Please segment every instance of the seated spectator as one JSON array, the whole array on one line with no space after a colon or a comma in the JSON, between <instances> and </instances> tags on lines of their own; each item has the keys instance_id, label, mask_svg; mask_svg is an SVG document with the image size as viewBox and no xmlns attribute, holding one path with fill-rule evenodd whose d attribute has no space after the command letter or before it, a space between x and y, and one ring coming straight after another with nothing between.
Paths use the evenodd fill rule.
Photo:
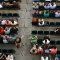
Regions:
<instances>
[{"instance_id":1,"label":"seated spectator","mask_svg":"<svg viewBox=\"0 0 60 60\"><path fill-rule=\"evenodd\" d=\"M32 7L34 8L32 9L38 9L39 7L37 3L34 3Z\"/></svg>"},{"instance_id":2,"label":"seated spectator","mask_svg":"<svg viewBox=\"0 0 60 60\"><path fill-rule=\"evenodd\" d=\"M1 24L4 25L6 25L6 20L2 20Z\"/></svg>"},{"instance_id":3,"label":"seated spectator","mask_svg":"<svg viewBox=\"0 0 60 60\"><path fill-rule=\"evenodd\" d=\"M51 0L44 0L47 1L53 1Z\"/></svg>"},{"instance_id":4,"label":"seated spectator","mask_svg":"<svg viewBox=\"0 0 60 60\"><path fill-rule=\"evenodd\" d=\"M6 25L11 25L13 23L9 20L7 20L6 23Z\"/></svg>"},{"instance_id":5,"label":"seated spectator","mask_svg":"<svg viewBox=\"0 0 60 60\"><path fill-rule=\"evenodd\" d=\"M48 57L44 58L45 57L41 56L41 60L49 60Z\"/></svg>"},{"instance_id":6,"label":"seated spectator","mask_svg":"<svg viewBox=\"0 0 60 60\"><path fill-rule=\"evenodd\" d=\"M4 31L5 31L5 34L10 34L11 27L9 28L10 27L6 27Z\"/></svg>"},{"instance_id":7,"label":"seated spectator","mask_svg":"<svg viewBox=\"0 0 60 60\"><path fill-rule=\"evenodd\" d=\"M60 28L56 28L55 32L56 34L60 34Z\"/></svg>"},{"instance_id":8,"label":"seated spectator","mask_svg":"<svg viewBox=\"0 0 60 60\"><path fill-rule=\"evenodd\" d=\"M4 29L2 26L0 29L0 34L4 35L5 34Z\"/></svg>"},{"instance_id":9,"label":"seated spectator","mask_svg":"<svg viewBox=\"0 0 60 60\"><path fill-rule=\"evenodd\" d=\"M55 12L55 17L60 17L60 11L59 10Z\"/></svg>"},{"instance_id":10,"label":"seated spectator","mask_svg":"<svg viewBox=\"0 0 60 60\"><path fill-rule=\"evenodd\" d=\"M44 6L44 2L39 2L39 6Z\"/></svg>"},{"instance_id":11,"label":"seated spectator","mask_svg":"<svg viewBox=\"0 0 60 60\"><path fill-rule=\"evenodd\" d=\"M43 17L49 17L50 14L48 10L45 10L43 15L45 16Z\"/></svg>"},{"instance_id":12,"label":"seated spectator","mask_svg":"<svg viewBox=\"0 0 60 60\"><path fill-rule=\"evenodd\" d=\"M3 6L4 5L0 4L0 8L3 8Z\"/></svg>"},{"instance_id":13,"label":"seated spectator","mask_svg":"<svg viewBox=\"0 0 60 60\"><path fill-rule=\"evenodd\" d=\"M46 2L44 5L45 10L46 9L49 9L50 7L49 2Z\"/></svg>"},{"instance_id":14,"label":"seated spectator","mask_svg":"<svg viewBox=\"0 0 60 60\"><path fill-rule=\"evenodd\" d=\"M43 54L43 48L40 46L39 45L37 52L37 54Z\"/></svg>"},{"instance_id":15,"label":"seated spectator","mask_svg":"<svg viewBox=\"0 0 60 60\"><path fill-rule=\"evenodd\" d=\"M54 55L57 54L57 48L55 47L52 48L48 50L50 50L50 54Z\"/></svg>"},{"instance_id":16,"label":"seated spectator","mask_svg":"<svg viewBox=\"0 0 60 60\"><path fill-rule=\"evenodd\" d=\"M51 18L55 17L55 12L51 10L50 13L50 17L53 17Z\"/></svg>"},{"instance_id":17,"label":"seated spectator","mask_svg":"<svg viewBox=\"0 0 60 60\"><path fill-rule=\"evenodd\" d=\"M43 11L39 11L39 17L43 17Z\"/></svg>"},{"instance_id":18,"label":"seated spectator","mask_svg":"<svg viewBox=\"0 0 60 60\"><path fill-rule=\"evenodd\" d=\"M43 44L49 44L51 42L47 39L45 39L44 41L43 39Z\"/></svg>"},{"instance_id":19,"label":"seated spectator","mask_svg":"<svg viewBox=\"0 0 60 60\"><path fill-rule=\"evenodd\" d=\"M38 26L43 26L44 25L44 21L41 17L39 20L38 18Z\"/></svg>"},{"instance_id":20,"label":"seated spectator","mask_svg":"<svg viewBox=\"0 0 60 60\"><path fill-rule=\"evenodd\" d=\"M10 25L17 25L18 24L17 21L12 21L14 20L10 21L13 23Z\"/></svg>"},{"instance_id":21,"label":"seated spectator","mask_svg":"<svg viewBox=\"0 0 60 60\"><path fill-rule=\"evenodd\" d=\"M6 36L3 36L3 43L8 43L7 38Z\"/></svg>"},{"instance_id":22,"label":"seated spectator","mask_svg":"<svg viewBox=\"0 0 60 60\"><path fill-rule=\"evenodd\" d=\"M37 18L33 18L32 22L35 24L37 24Z\"/></svg>"},{"instance_id":23,"label":"seated spectator","mask_svg":"<svg viewBox=\"0 0 60 60\"><path fill-rule=\"evenodd\" d=\"M50 9L55 9L56 7L56 3L54 2L55 3L51 2L53 3L49 3Z\"/></svg>"},{"instance_id":24,"label":"seated spectator","mask_svg":"<svg viewBox=\"0 0 60 60\"><path fill-rule=\"evenodd\" d=\"M33 45L32 49L30 51L31 54L37 54L37 50L36 45Z\"/></svg>"}]
</instances>

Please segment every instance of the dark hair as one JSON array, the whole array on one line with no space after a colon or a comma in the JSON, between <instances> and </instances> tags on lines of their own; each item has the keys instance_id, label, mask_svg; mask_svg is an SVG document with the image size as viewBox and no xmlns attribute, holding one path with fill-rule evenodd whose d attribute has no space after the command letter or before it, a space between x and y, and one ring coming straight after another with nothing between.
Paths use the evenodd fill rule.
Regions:
<instances>
[{"instance_id":1,"label":"dark hair","mask_svg":"<svg viewBox=\"0 0 60 60\"><path fill-rule=\"evenodd\" d=\"M35 52L35 50L32 51Z\"/></svg>"}]
</instances>

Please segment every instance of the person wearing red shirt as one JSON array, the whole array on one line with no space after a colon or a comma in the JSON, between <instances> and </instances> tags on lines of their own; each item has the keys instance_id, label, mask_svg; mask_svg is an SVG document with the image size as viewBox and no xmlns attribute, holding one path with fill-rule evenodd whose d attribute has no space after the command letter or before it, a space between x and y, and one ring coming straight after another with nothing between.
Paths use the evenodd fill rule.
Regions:
<instances>
[{"instance_id":1,"label":"person wearing red shirt","mask_svg":"<svg viewBox=\"0 0 60 60\"><path fill-rule=\"evenodd\" d=\"M57 54L57 48L55 47L52 48L48 50L50 50L50 54L54 55Z\"/></svg>"},{"instance_id":2,"label":"person wearing red shirt","mask_svg":"<svg viewBox=\"0 0 60 60\"><path fill-rule=\"evenodd\" d=\"M41 46L40 45L37 51L37 54L43 54L43 50Z\"/></svg>"},{"instance_id":3,"label":"person wearing red shirt","mask_svg":"<svg viewBox=\"0 0 60 60\"><path fill-rule=\"evenodd\" d=\"M0 29L0 34L4 35L5 31L4 33L4 28L2 26Z\"/></svg>"}]
</instances>

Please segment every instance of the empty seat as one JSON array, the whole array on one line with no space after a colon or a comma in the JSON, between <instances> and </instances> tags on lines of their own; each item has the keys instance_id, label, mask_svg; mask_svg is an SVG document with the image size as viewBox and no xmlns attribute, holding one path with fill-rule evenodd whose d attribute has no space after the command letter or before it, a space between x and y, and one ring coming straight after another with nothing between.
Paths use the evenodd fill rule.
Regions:
<instances>
[{"instance_id":1,"label":"empty seat","mask_svg":"<svg viewBox=\"0 0 60 60\"><path fill-rule=\"evenodd\" d=\"M49 22L46 22L46 25L49 25Z\"/></svg>"},{"instance_id":2,"label":"empty seat","mask_svg":"<svg viewBox=\"0 0 60 60\"><path fill-rule=\"evenodd\" d=\"M4 13L3 12L2 17L7 17L7 15L8 14Z\"/></svg>"},{"instance_id":3,"label":"empty seat","mask_svg":"<svg viewBox=\"0 0 60 60\"><path fill-rule=\"evenodd\" d=\"M55 22L50 22L50 26L55 26Z\"/></svg>"},{"instance_id":4,"label":"empty seat","mask_svg":"<svg viewBox=\"0 0 60 60\"><path fill-rule=\"evenodd\" d=\"M49 34L49 31L44 31L44 34L47 35Z\"/></svg>"},{"instance_id":5,"label":"empty seat","mask_svg":"<svg viewBox=\"0 0 60 60\"><path fill-rule=\"evenodd\" d=\"M38 34L41 35L43 34L43 31L38 31Z\"/></svg>"},{"instance_id":6,"label":"empty seat","mask_svg":"<svg viewBox=\"0 0 60 60\"><path fill-rule=\"evenodd\" d=\"M12 17L14 15L12 13L8 13L8 17Z\"/></svg>"},{"instance_id":7,"label":"empty seat","mask_svg":"<svg viewBox=\"0 0 60 60\"><path fill-rule=\"evenodd\" d=\"M60 22L56 22L56 26L60 26Z\"/></svg>"},{"instance_id":8,"label":"empty seat","mask_svg":"<svg viewBox=\"0 0 60 60\"><path fill-rule=\"evenodd\" d=\"M59 45L60 45L60 41L56 41L56 44Z\"/></svg>"},{"instance_id":9,"label":"empty seat","mask_svg":"<svg viewBox=\"0 0 60 60\"><path fill-rule=\"evenodd\" d=\"M50 41L51 46L52 45L55 45L55 41Z\"/></svg>"},{"instance_id":10,"label":"empty seat","mask_svg":"<svg viewBox=\"0 0 60 60\"><path fill-rule=\"evenodd\" d=\"M56 51L58 52L56 53L60 55L60 51Z\"/></svg>"},{"instance_id":11,"label":"empty seat","mask_svg":"<svg viewBox=\"0 0 60 60\"><path fill-rule=\"evenodd\" d=\"M13 17L19 17L19 14L17 13L13 13Z\"/></svg>"},{"instance_id":12,"label":"empty seat","mask_svg":"<svg viewBox=\"0 0 60 60\"><path fill-rule=\"evenodd\" d=\"M55 32L54 31L50 31L50 35L55 35Z\"/></svg>"},{"instance_id":13,"label":"empty seat","mask_svg":"<svg viewBox=\"0 0 60 60\"><path fill-rule=\"evenodd\" d=\"M42 39L38 39L37 42L37 44L42 45Z\"/></svg>"},{"instance_id":14,"label":"empty seat","mask_svg":"<svg viewBox=\"0 0 60 60\"><path fill-rule=\"evenodd\" d=\"M32 34L37 34L37 33L36 29L35 31L32 31Z\"/></svg>"},{"instance_id":15,"label":"empty seat","mask_svg":"<svg viewBox=\"0 0 60 60\"><path fill-rule=\"evenodd\" d=\"M2 53L7 53L7 49L2 49Z\"/></svg>"}]
</instances>

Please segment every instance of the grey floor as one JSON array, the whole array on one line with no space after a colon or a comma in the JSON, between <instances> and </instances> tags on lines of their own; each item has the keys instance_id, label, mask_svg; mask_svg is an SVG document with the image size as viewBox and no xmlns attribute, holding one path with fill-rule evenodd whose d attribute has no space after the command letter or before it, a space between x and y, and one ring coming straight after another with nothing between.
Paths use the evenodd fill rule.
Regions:
<instances>
[{"instance_id":1,"label":"grey floor","mask_svg":"<svg viewBox=\"0 0 60 60\"><path fill-rule=\"evenodd\" d=\"M11 48L12 48L16 50L16 53L13 55L15 55L15 59L18 60L28 60L26 59L31 60L40 60L40 56L36 55L31 55L29 52L29 51L31 48L30 41L31 31L34 30L43 30L41 29L46 30L52 30L53 29L54 31L55 27L51 28L53 27L43 27L45 28L41 27L42 28L32 26L31 24L32 20L32 0L22 0L21 4L20 2L21 10L5 10L7 11L4 10L0 11L1 13L5 12L3 13L13 12L11 13L15 12L19 13L20 16L18 21L19 25L19 35L18 33L19 37L22 37L22 41L21 46L18 50L15 46L16 45L0 45L0 48L8 48L6 49ZM56 37L58 36L51 36L50 35L51 39L59 38L60 40L60 36ZM54 21L53 19L48 20L50 21ZM60 20L56 20L55 18L55 21L58 21ZM45 19L47 20L49 19ZM40 37L41 37L41 36L40 35ZM59 46L58 45L58 47L59 47Z\"/></svg>"}]
</instances>

